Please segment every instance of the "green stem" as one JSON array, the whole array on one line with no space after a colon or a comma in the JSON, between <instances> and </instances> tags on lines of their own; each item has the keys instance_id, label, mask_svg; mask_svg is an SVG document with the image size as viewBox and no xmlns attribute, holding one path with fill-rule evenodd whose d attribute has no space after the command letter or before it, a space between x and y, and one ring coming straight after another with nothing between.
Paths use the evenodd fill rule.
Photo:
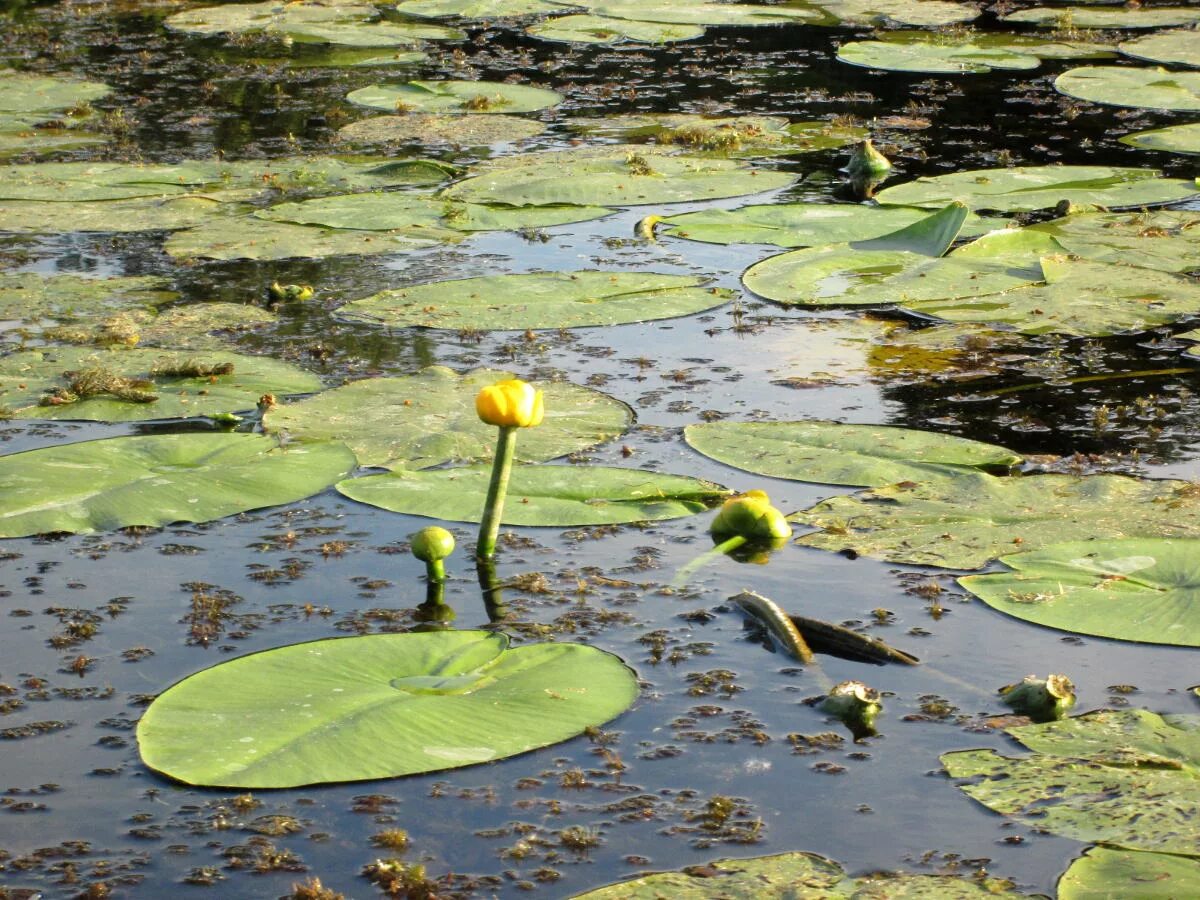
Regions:
<instances>
[{"instance_id":1,"label":"green stem","mask_svg":"<svg viewBox=\"0 0 1200 900\"><path fill-rule=\"evenodd\" d=\"M486 613L490 622L495 623L501 621L506 616L508 611L504 604L502 593L502 586L498 579L494 561L490 559L477 560L477 573L483 601Z\"/></svg>"},{"instance_id":2,"label":"green stem","mask_svg":"<svg viewBox=\"0 0 1200 900\"><path fill-rule=\"evenodd\" d=\"M515 426L499 426L499 434L488 493L484 508L476 550L476 559L481 562L490 559L494 556L505 498L512 466L517 430Z\"/></svg>"},{"instance_id":3,"label":"green stem","mask_svg":"<svg viewBox=\"0 0 1200 900\"><path fill-rule=\"evenodd\" d=\"M427 581L431 584L444 582L446 578L446 573L443 559L431 560L426 562Z\"/></svg>"},{"instance_id":4,"label":"green stem","mask_svg":"<svg viewBox=\"0 0 1200 900\"><path fill-rule=\"evenodd\" d=\"M683 587L698 570L716 558L737 549L747 542L747 538L740 535L735 535L709 549L679 569L670 586L677 589Z\"/></svg>"}]
</instances>

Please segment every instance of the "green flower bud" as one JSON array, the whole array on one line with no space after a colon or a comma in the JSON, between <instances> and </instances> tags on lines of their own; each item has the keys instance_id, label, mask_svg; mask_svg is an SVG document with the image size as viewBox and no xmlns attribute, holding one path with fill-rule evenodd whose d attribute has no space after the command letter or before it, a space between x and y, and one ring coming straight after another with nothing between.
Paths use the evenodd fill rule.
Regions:
<instances>
[{"instance_id":1,"label":"green flower bud","mask_svg":"<svg viewBox=\"0 0 1200 900\"><path fill-rule=\"evenodd\" d=\"M452 554L456 545L454 536L447 530L438 526L429 526L411 536L411 544L413 555L418 559L428 563L442 560Z\"/></svg>"},{"instance_id":2,"label":"green flower bud","mask_svg":"<svg viewBox=\"0 0 1200 900\"><path fill-rule=\"evenodd\" d=\"M1074 686L1067 676L1060 674L1051 674L1045 680L1033 675L1027 676L1020 682L1000 688L1002 702L1019 714L1027 716L1035 722L1041 723L1061 719L1076 701Z\"/></svg>"},{"instance_id":3,"label":"green flower bud","mask_svg":"<svg viewBox=\"0 0 1200 900\"><path fill-rule=\"evenodd\" d=\"M753 490L726 501L709 527L713 536L740 536L752 541L759 540L786 539L792 535L792 528L782 513L770 504L768 495L764 491Z\"/></svg>"}]
</instances>

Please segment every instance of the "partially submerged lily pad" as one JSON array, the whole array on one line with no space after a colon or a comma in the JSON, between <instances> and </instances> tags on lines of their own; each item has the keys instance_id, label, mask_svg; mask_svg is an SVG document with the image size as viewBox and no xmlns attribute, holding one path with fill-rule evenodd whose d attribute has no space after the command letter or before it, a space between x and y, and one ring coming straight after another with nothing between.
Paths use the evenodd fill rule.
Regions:
<instances>
[{"instance_id":1,"label":"partially submerged lily pad","mask_svg":"<svg viewBox=\"0 0 1200 900\"><path fill-rule=\"evenodd\" d=\"M728 465L766 476L827 484L873 486L951 477L967 468L1006 468L1020 464L1023 458L1002 447L949 435L904 428L813 420L789 422L718 422L689 425L683 434L688 444L699 452Z\"/></svg>"},{"instance_id":2,"label":"partially submerged lily pad","mask_svg":"<svg viewBox=\"0 0 1200 900\"><path fill-rule=\"evenodd\" d=\"M123 310L152 308L171 301L178 296L163 279L151 276L91 278L69 275L44 276L34 272L0 273L0 320L16 321L31 325L48 319L63 322L93 321Z\"/></svg>"},{"instance_id":3,"label":"partially submerged lily pad","mask_svg":"<svg viewBox=\"0 0 1200 900\"><path fill-rule=\"evenodd\" d=\"M410 113L396 116L377 116L355 122L340 129L337 135L341 140L360 145L387 143L451 144L457 146L490 146L502 143L513 143L533 137L544 131L545 127L541 122L508 115L471 116Z\"/></svg>"},{"instance_id":4,"label":"partially submerged lily pad","mask_svg":"<svg viewBox=\"0 0 1200 900\"><path fill-rule=\"evenodd\" d=\"M979 16L979 8L971 3L948 2L944 0L810 0L811 5L825 11L830 20L818 24L871 25L887 25L900 24L918 27L934 27L950 25L972 21Z\"/></svg>"},{"instance_id":5,"label":"partially submerged lily pad","mask_svg":"<svg viewBox=\"0 0 1200 900\"><path fill-rule=\"evenodd\" d=\"M193 354L158 350L127 349L100 351L83 346L23 351L0 357L0 402L20 418L123 422L213 415L252 409L265 392L280 396L321 390L320 378L291 364L269 358L248 356L224 350Z\"/></svg>"},{"instance_id":6,"label":"partially submerged lily pad","mask_svg":"<svg viewBox=\"0 0 1200 900\"><path fill-rule=\"evenodd\" d=\"M564 527L672 519L703 512L730 493L718 485L692 478L638 470L595 466L524 465L513 467L501 521L507 525ZM479 522L485 505L492 467L488 465L408 472L402 471L345 480L336 485L339 492L355 500L395 512L456 521Z\"/></svg>"},{"instance_id":7,"label":"partially submerged lily pad","mask_svg":"<svg viewBox=\"0 0 1200 900\"><path fill-rule=\"evenodd\" d=\"M284 448L271 437L238 433L183 433L179 434L122 437L49 447L0 457L0 537L14 537L51 532L94 532L130 526L162 526L177 522L204 522L252 509L294 502L315 494L344 477L354 466L353 455L340 444L326 443Z\"/></svg>"},{"instance_id":8,"label":"partially submerged lily pad","mask_svg":"<svg viewBox=\"0 0 1200 900\"><path fill-rule=\"evenodd\" d=\"M1134 133L1120 138L1120 142L1140 149L1157 150L1174 153L1195 155L1200 153L1200 122L1180 125Z\"/></svg>"},{"instance_id":9,"label":"partially submerged lily pad","mask_svg":"<svg viewBox=\"0 0 1200 900\"><path fill-rule=\"evenodd\" d=\"M222 34L236 35L259 34L283 36L300 41L367 47L410 46L422 40L451 40L463 37L462 33L441 27L407 22L379 21L379 11L367 3L314 0L267 0L259 3L236 3L186 10L168 16L163 23L170 29L190 34L206 36Z\"/></svg>"},{"instance_id":10,"label":"partially submerged lily pad","mask_svg":"<svg viewBox=\"0 0 1200 900\"><path fill-rule=\"evenodd\" d=\"M526 154L499 158L471 167L467 178L443 190L440 196L459 201L525 206L529 205L570 204L586 206L617 206L694 201L750 194L784 187L795 181L792 174L756 169L736 160L671 154L643 146L627 147L617 146Z\"/></svg>"},{"instance_id":11,"label":"partially submerged lily pad","mask_svg":"<svg viewBox=\"0 0 1200 900\"><path fill-rule=\"evenodd\" d=\"M1121 43L1118 50L1125 55L1161 64L1200 67L1200 31L1193 29L1182 29L1173 31L1159 32Z\"/></svg>"},{"instance_id":12,"label":"partially submerged lily pad","mask_svg":"<svg viewBox=\"0 0 1200 900\"><path fill-rule=\"evenodd\" d=\"M403 15L425 18L451 18L496 20L562 12L563 4L549 0L402 0L394 8Z\"/></svg>"},{"instance_id":13,"label":"partially submerged lily pad","mask_svg":"<svg viewBox=\"0 0 1200 900\"><path fill-rule=\"evenodd\" d=\"M1178 273L1200 270L1200 211L1179 209L1144 211L1129 213L1079 213L1031 226L1027 230L1048 233L1069 253L1098 262L1135 264L1139 267ZM1196 136L1200 140L1200 125Z\"/></svg>"},{"instance_id":14,"label":"partially submerged lily pad","mask_svg":"<svg viewBox=\"0 0 1200 900\"><path fill-rule=\"evenodd\" d=\"M381 84L360 88L347 95L348 101L359 105L391 112L404 111L445 114L498 113L519 113L536 111L557 105L563 99L558 93L540 88L504 82L470 81L452 81L412 81L401 84Z\"/></svg>"},{"instance_id":15,"label":"partially submerged lily pad","mask_svg":"<svg viewBox=\"0 0 1200 900\"><path fill-rule=\"evenodd\" d=\"M1066 540L1103 540L1131 537L1200 538L1200 499L1189 482L1142 480L1114 475L997 477L982 473L966 473L958 476L914 485L892 485L853 495L832 498L789 517L794 523L823 529L799 538L801 544L834 551L849 550L886 561L960 569L977 569L1017 548L1033 550Z\"/></svg>"},{"instance_id":16,"label":"partially submerged lily pad","mask_svg":"<svg viewBox=\"0 0 1200 900\"><path fill-rule=\"evenodd\" d=\"M580 0L569 4L583 6L592 15L613 19L682 25L715 26L741 26L772 25L820 20L821 14L802 6L766 5L732 2L707 2L703 0L601 0Z\"/></svg>"},{"instance_id":17,"label":"partially submerged lily pad","mask_svg":"<svg viewBox=\"0 0 1200 900\"><path fill-rule=\"evenodd\" d=\"M1200 808L1200 717L1192 715L1161 716L1143 709L1103 710L1055 722L1009 728L1007 732L1035 753L1029 757L1009 758L987 749L943 754L941 760L952 778L971 778L959 788L989 809L1055 834L1087 842L1101 842L1112 847L1200 856L1200 834L1189 822Z\"/></svg>"},{"instance_id":18,"label":"partially submerged lily pad","mask_svg":"<svg viewBox=\"0 0 1200 900\"><path fill-rule=\"evenodd\" d=\"M355 320L393 326L493 330L568 328L637 322L693 314L725 303L733 292L703 286L706 280L694 276L586 271L502 275L438 282L384 291L341 307L339 315Z\"/></svg>"},{"instance_id":19,"label":"partially submerged lily pad","mask_svg":"<svg viewBox=\"0 0 1200 900\"><path fill-rule=\"evenodd\" d=\"M528 27L525 31L533 37L552 42L591 44L612 44L621 43L662 44L691 40L704 36L705 28L699 25L633 21L591 15L579 14L549 18Z\"/></svg>"},{"instance_id":20,"label":"partially submerged lily pad","mask_svg":"<svg viewBox=\"0 0 1200 900\"><path fill-rule=\"evenodd\" d=\"M1181 111L1200 111L1200 72L1171 72L1162 68L1115 66L1084 66L1071 69L1059 75L1054 84L1059 92L1076 98L1109 105Z\"/></svg>"},{"instance_id":21,"label":"partially submerged lily pad","mask_svg":"<svg viewBox=\"0 0 1200 900\"><path fill-rule=\"evenodd\" d=\"M1200 646L1200 540L1145 539L1069 542L999 559L1013 571L960 578L960 584L992 607L1018 618L1066 631L1124 640L1185 646Z\"/></svg>"},{"instance_id":22,"label":"partially submerged lily pad","mask_svg":"<svg viewBox=\"0 0 1200 900\"><path fill-rule=\"evenodd\" d=\"M1200 895L1200 860L1170 854L1128 850L1096 846L1088 849L1082 857L1077 858L1059 880L1057 887L1057 900L1094 900L1098 897L1109 896L1132 900L1158 900L1165 897L1183 897Z\"/></svg>"},{"instance_id":23,"label":"partially submerged lily pad","mask_svg":"<svg viewBox=\"0 0 1200 900\"><path fill-rule=\"evenodd\" d=\"M1143 29L1185 25L1200 21L1200 11L1192 7L1144 6L1130 6L1099 8L1084 6L1070 6L1036 7L1002 15L999 20L1006 23L1032 24L1040 27L1061 29Z\"/></svg>"},{"instance_id":24,"label":"partially submerged lily pad","mask_svg":"<svg viewBox=\"0 0 1200 900\"><path fill-rule=\"evenodd\" d=\"M975 210L985 209L1006 212L1032 211L1051 208L1066 200L1073 205L1110 207L1162 205L1186 199L1200 192L1194 180L1161 178L1157 169L1096 166L1058 166L1050 165L974 170L921 178L881 190L875 197L880 204L891 205L940 207L953 200L960 200Z\"/></svg>"},{"instance_id":25,"label":"partially submerged lily pad","mask_svg":"<svg viewBox=\"0 0 1200 900\"><path fill-rule=\"evenodd\" d=\"M616 139L632 143L648 143L680 147L694 153L707 152L737 158L786 155L836 148L867 137L867 128L820 121L789 122L785 117L765 116L709 116L685 113L645 113L569 119L569 127L588 135Z\"/></svg>"},{"instance_id":26,"label":"partially submerged lily pad","mask_svg":"<svg viewBox=\"0 0 1200 900\"><path fill-rule=\"evenodd\" d=\"M437 631L424 633L367 635L291 645L251 654L205 669L165 690L138 720L137 738L144 763L169 777L195 785L247 788L274 788L395 777L488 762L560 742L620 715L638 697L636 675L612 654L583 644L541 643L509 648L506 635L476 631Z\"/></svg>"},{"instance_id":27,"label":"partially submerged lily pad","mask_svg":"<svg viewBox=\"0 0 1200 900\"><path fill-rule=\"evenodd\" d=\"M287 431L292 437L305 440L341 440L353 449L362 466L419 469L448 463L491 459L497 432L479 419L474 406L475 396L483 387L513 376L509 372L481 369L460 375L447 368L433 365L411 376L360 380L299 402L275 407L264 415L264 427L271 431ZM517 443L516 460L530 462L544 461L592 446L620 435L633 419L628 407L600 392L565 382L536 383L545 393L545 420L540 426L523 430Z\"/></svg>"}]
</instances>

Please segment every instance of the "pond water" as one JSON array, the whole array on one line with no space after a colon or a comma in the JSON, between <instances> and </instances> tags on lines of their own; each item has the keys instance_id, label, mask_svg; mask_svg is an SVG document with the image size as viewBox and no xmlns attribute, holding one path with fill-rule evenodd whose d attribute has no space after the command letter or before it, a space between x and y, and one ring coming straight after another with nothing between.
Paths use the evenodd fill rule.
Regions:
<instances>
[{"instance_id":1,"label":"pond water","mask_svg":"<svg viewBox=\"0 0 1200 900\"><path fill-rule=\"evenodd\" d=\"M280 897L311 876L350 898L380 895L361 870L389 856L424 865L440 896L567 896L642 872L799 849L824 854L853 874L889 870L1007 876L1021 891L1053 895L1058 877L1087 845L997 816L960 792L942 771L938 755L956 749L1017 747L982 717L1007 712L994 692L1029 673L1070 675L1082 710L1133 705L1164 713L1195 713L1196 650L1075 636L1006 617L964 593L951 572L787 545L762 566L719 557L682 588L669 587L678 569L709 547L709 514L619 528L511 528L497 558L505 605L500 626L518 641L580 640L619 655L637 672L642 691L633 708L594 734L492 764L400 779L245 794L176 785L141 764L132 728L151 698L185 676L235 656L306 640L411 628L426 585L406 538L431 520L358 505L330 489L306 500L198 525L6 539L0 549L0 731L0 897ZM0 234L0 273L165 277L182 306L219 301L265 307L271 282L314 285L313 299L281 306L270 325L223 336L233 350L294 361L332 386L369 375L408 375L428 365L501 368L531 380L568 380L600 389L633 409L636 421L623 436L553 465L601 464L691 475L739 490L765 488L782 511L800 510L853 489L756 476L703 457L683 442L682 428L701 421L826 419L905 426L1001 444L1052 470L1197 479L1199 371L1174 337L1194 321L1116 337L1027 336L936 371L881 366L870 350L888 328L918 329L911 317L773 304L740 289L740 273L780 248L635 237L644 215L795 201L846 202L846 146L754 161L797 178L791 187L749 196L625 209L591 221L519 232L496 231L389 255L250 261L181 260L164 253L165 232ZM337 128L375 113L346 102L347 92L375 83L421 78L531 82L562 93L560 105L524 116L546 126L538 137L488 148L393 143L380 153L467 165L492 156L614 141L571 131L571 119L623 113L680 112L861 123L896 165L885 186L966 169L1042 164L1152 166L1175 178L1195 178L1195 157L1137 150L1113 136L1192 121L1195 115L1099 105L1057 94L1053 79L1081 61L1049 59L1031 70L952 75L888 72L838 62L837 46L876 34L874 25L710 27L703 37L670 45L571 45L535 40L519 20L464 23L465 38L429 42L425 61L383 68L316 67L322 47L167 31L162 19L191 4L129 0L48 3L2 2L0 54L11 68L102 81L114 92L93 102L115 134L111 143L54 157L154 162L255 159L338 153ZM691 317L602 327L498 332L375 327L338 317L338 306L381 290L446 278L580 268L706 275L735 298ZM725 599L748 587L807 616L854 625L920 657L920 667L876 666L829 657L808 671L765 641ZM119 424L14 419L0 423L5 454L107 436L213 429L208 420ZM849 678L885 692L877 735L861 741L806 700ZM445 522L460 540L445 592L462 629L491 624L468 555L473 526ZM736 811L723 827L703 827L711 798L734 797ZM44 342L17 321L0 334L8 352ZM1007 1L974 23L987 32L1010 32L996 14L1034 5ZM372 843L389 828L408 832L402 852ZM811 748L797 736L838 735Z\"/></svg>"}]
</instances>

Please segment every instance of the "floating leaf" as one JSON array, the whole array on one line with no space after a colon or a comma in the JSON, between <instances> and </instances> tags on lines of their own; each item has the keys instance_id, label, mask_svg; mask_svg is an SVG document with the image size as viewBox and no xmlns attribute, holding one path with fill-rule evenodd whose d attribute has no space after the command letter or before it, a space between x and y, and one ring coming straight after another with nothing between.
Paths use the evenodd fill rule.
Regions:
<instances>
[{"instance_id":1,"label":"floating leaf","mask_svg":"<svg viewBox=\"0 0 1200 900\"><path fill-rule=\"evenodd\" d=\"M998 331L974 324L957 325L935 325L931 327L895 329L875 340L867 355L867 362L876 381L890 385L923 382L933 375L940 379L972 379L987 375L999 374L1007 361L1016 358L1022 339L1013 333Z\"/></svg>"},{"instance_id":2,"label":"floating leaf","mask_svg":"<svg viewBox=\"0 0 1200 900\"><path fill-rule=\"evenodd\" d=\"M1109 105L1183 111L1200 111L1200 72L1170 72L1162 68L1148 68L1121 66L1084 66L1071 69L1058 76L1054 83L1056 90L1071 97Z\"/></svg>"},{"instance_id":3,"label":"floating leaf","mask_svg":"<svg viewBox=\"0 0 1200 900\"><path fill-rule=\"evenodd\" d=\"M922 178L882 190L876 196L877 202L887 205L941 207L953 200L960 200L975 210L986 209L1007 212L1030 211L1052 208L1064 200L1076 205L1109 207L1162 205L1185 199L1199 192L1194 180L1160 178L1156 169L1093 166L1028 166L967 171Z\"/></svg>"},{"instance_id":4,"label":"floating leaf","mask_svg":"<svg viewBox=\"0 0 1200 900\"><path fill-rule=\"evenodd\" d=\"M458 201L514 205L575 204L585 206L618 206L693 201L735 196L777 189L792 183L794 176L785 173L753 169L736 160L668 154L645 146L588 148L503 157L473 166L468 172L469 177L441 191L441 196Z\"/></svg>"},{"instance_id":5,"label":"floating leaf","mask_svg":"<svg viewBox=\"0 0 1200 900\"><path fill-rule=\"evenodd\" d=\"M1175 65L1200 67L1200 32L1192 28L1174 31L1160 32L1120 43L1119 50L1125 55L1167 65Z\"/></svg>"},{"instance_id":6,"label":"floating leaf","mask_svg":"<svg viewBox=\"0 0 1200 900\"><path fill-rule=\"evenodd\" d=\"M1152 7L1130 6L1098 9L1080 6L1060 6L1056 7L1037 7L1007 14L1000 17L1000 22L1030 24L1042 27L1061 29L1135 29L1185 25L1200 21L1200 10L1193 8L1157 6Z\"/></svg>"},{"instance_id":7,"label":"floating leaf","mask_svg":"<svg viewBox=\"0 0 1200 900\"><path fill-rule=\"evenodd\" d=\"M346 99L352 103L389 112L400 111L447 114L492 113L519 113L536 111L557 105L562 99L561 95L553 91L529 86L502 82L472 81L412 81L402 84L369 86L351 92Z\"/></svg>"},{"instance_id":8,"label":"floating leaf","mask_svg":"<svg viewBox=\"0 0 1200 900\"><path fill-rule=\"evenodd\" d=\"M1119 897L1123 900L1159 900L1166 897L1200 896L1200 861L1170 854L1126 850L1097 846L1088 849L1083 856L1077 858L1059 880L1057 887L1057 900L1095 900L1099 897Z\"/></svg>"},{"instance_id":9,"label":"floating leaf","mask_svg":"<svg viewBox=\"0 0 1200 900\"><path fill-rule=\"evenodd\" d=\"M52 113L70 109L107 96L113 90L107 85L96 82L0 70L0 112L25 114Z\"/></svg>"},{"instance_id":10,"label":"floating leaf","mask_svg":"<svg viewBox=\"0 0 1200 900\"><path fill-rule=\"evenodd\" d=\"M901 309L954 322L971 322L1009 326L1025 334L1060 334L1097 337L1123 333L1138 333L1200 312L1200 283L1165 272L1131 266L1061 258L1044 258L1041 263L1046 284L1031 284L993 295L917 301L900 300Z\"/></svg>"},{"instance_id":11,"label":"floating leaf","mask_svg":"<svg viewBox=\"0 0 1200 900\"><path fill-rule=\"evenodd\" d=\"M0 537L16 537L42 533L106 531L129 526L161 527L176 522L204 522L252 509L294 502L316 494L346 475L354 466L353 456L343 445L329 443L283 448L271 437L237 433L183 433L179 434L122 437L43 448L0 457Z\"/></svg>"},{"instance_id":12,"label":"floating leaf","mask_svg":"<svg viewBox=\"0 0 1200 900\"><path fill-rule=\"evenodd\" d=\"M959 583L995 609L1025 620L1071 632L1134 641L1200 647L1200 542L1191 540L1131 539L1053 544L1038 551L1001 557L1000 561L1014 571L962 578Z\"/></svg>"},{"instance_id":13,"label":"floating leaf","mask_svg":"<svg viewBox=\"0 0 1200 900\"><path fill-rule=\"evenodd\" d=\"M1051 723L1008 728L1007 732L1035 753L1032 757L1008 758L987 749L946 753L941 759L951 777L975 779L958 787L978 802L1003 815L1013 817L1048 832L1083 841L1095 841L1122 848L1200 856L1200 834L1191 821L1200 810L1200 717L1185 715L1163 717L1143 709L1103 710Z\"/></svg>"},{"instance_id":14,"label":"floating leaf","mask_svg":"<svg viewBox=\"0 0 1200 900\"><path fill-rule=\"evenodd\" d=\"M415 50L404 50L382 51L377 47L357 48L331 48L325 49L313 48L308 45L299 45L305 51L291 57L284 63L288 69L319 68L352 68L406 66L421 64L429 60L428 54ZM263 60L263 64L278 65L278 60Z\"/></svg>"},{"instance_id":15,"label":"floating leaf","mask_svg":"<svg viewBox=\"0 0 1200 900\"><path fill-rule=\"evenodd\" d=\"M531 36L551 42L592 44L612 44L626 42L649 44L662 44L690 40L704 36L705 30L704 26L635 21L580 14L550 18L529 27L525 30Z\"/></svg>"},{"instance_id":16,"label":"floating leaf","mask_svg":"<svg viewBox=\"0 0 1200 900\"><path fill-rule=\"evenodd\" d=\"M734 467L766 476L826 484L874 486L955 476L964 467L1006 468L1020 464L1021 457L1001 447L949 435L903 428L812 420L791 422L714 422L687 426L684 433L686 442L700 453Z\"/></svg>"},{"instance_id":17,"label":"floating leaf","mask_svg":"<svg viewBox=\"0 0 1200 900\"><path fill-rule=\"evenodd\" d=\"M985 73L995 70L1017 70L1037 68L1042 63L1036 55L1021 53L986 47L968 42L943 42L935 35L908 36L899 40L889 33L885 39L866 41L850 41L842 44L837 51L837 59L850 64L889 71L956 74Z\"/></svg>"},{"instance_id":18,"label":"floating leaf","mask_svg":"<svg viewBox=\"0 0 1200 900\"><path fill-rule=\"evenodd\" d=\"M0 201L0 217L4 231L19 233L52 233L93 232L116 233L179 229L191 227L241 211L237 205L194 196L184 196L175 198L139 198L116 200L45 202L41 200Z\"/></svg>"},{"instance_id":19,"label":"floating leaf","mask_svg":"<svg viewBox=\"0 0 1200 900\"><path fill-rule=\"evenodd\" d=\"M1186 272L1200 269L1200 210L1155 210L1132 213L1078 213L1030 227L1026 230L1050 234L1068 253L1094 261L1112 263L1135 263L1139 267L1168 272Z\"/></svg>"},{"instance_id":20,"label":"floating leaf","mask_svg":"<svg viewBox=\"0 0 1200 900\"><path fill-rule=\"evenodd\" d=\"M452 17L475 20L479 19L490 20L505 19L562 12L563 4L546 0L403 0L393 8L404 15L425 18Z\"/></svg>"},{"instance_id":21,"label":"floating leaf","mask_svg":"<svg viewBox=\"0 0 1200 900\"><path fill-rule=\"evenodd\" d=\"M218 349L223 342L213 335L218 332L241 332L251 330L277 321L277 317L267 310L252 305L215 302L204 302L173 307L151 318L139 331L139 346L163 346L187 349Z\"/></svg>"},{"instance_id":22,"label":"floating leaf","mask_svg":"<svg viewBox=\"0 0 1200 900\"><path fill-rule=\"evenodd\" d=\"M0 402L20 418L122 422L213 415L253 408L264 393L280 395L317 391L323 386L318 377L295 366L269 358L248 356L223 350L195 354L156 350L126 349L105 351L75 347L22 351L0 358ZM197 367L232 367L231 374L173 374ZM73 401L62 397L53 405L38 405L42 398L56 391L70 391L79 397ZM70 387L76 375L86 376L87 391L83 393ZM132 399L141 393L157 397L153 400ZM110 383L118 389L116 395L103 387ZM120 399L118 395L130 394L130 399Z\"/></svg>"},{"instance_id":23,"label":"floating leaf","mask_svg":"<svg viewBox=\"0 0 1200 900\"><path fill-rule=\"evenodd\" d=\"M230 4L182 11L167 17L163 23L170 29L196 35L232 34L236 35L261 33L286 36L299 41L323 42L362 47L406 46L425 40L451 40L463 38L463 33L441 27L404 22L378 21L379 11L371 5L349 2L283 2L267 0L267 2Z\"/></svg>"},{"instance_id":24,"label":"floating leaf","mask_svg":"<svg viewBox=\"0 0 1200 900\"><path fill-rule=\"evenodd\" d=\"M1182 154L1200 154L1200 123L1192 123L1135 133L1119 138L1120 142L1141 149L1157 150Z\"/></svg>"},{"instance_id":25,"label":"floating leaf","mask_svg":"<svg viewBox=\"0 0 1200 900\"><path fill-rule=\"evenodd\" d=\"M61 126L50 126L26 117L10 116L0 113L0 160L20 156L33 156L103 144L111 140L110 136L86 131L73 120L69 120ZM0 218L5 230L9 230L7 221Z\"/></svg>"},{"instance_id":26,"label":"floating leaf","mask_svg":"<svg viewBox=\"0 0 1200 900\"><path fill-rule=\"evenodd\" d=\"M437 282L384 291L341 307L340 316L395 327L419 327L492 330L514 330L583 327L645 321L692 314L721 305L733 295L730 291L703 287L705 279L693 276L585 271L501 275Z\"/></svg>"},{"instance_id":27,"label":"floating leaf","mask_svg":"<svg viewBox=\"0 0 1200 900\"><path fill-rule=\"evenodd\" d=\"M460 376L448 368L433 365L412 376L360 380L296 403L275 407L264 416L264 427L306 440L340 439L352 448L363 466L420 469L447 463L490 459L494 451L496 431L479 420L474 404L476 394L485 386L514 375L501 371L478 369ZM539 427L524 430L517 443L516 460L537 463L589 447L622 434L633 418L627 406L597 391L562 382L537 383L545 394L545 420Z\"/></svg>"},{"instance_id":28,"label":"floating leaf","mask_svg":"<svg viewBox=\"0 0 1200 900\"><path fill-rule=\"evenodd\" d=\"M151 308L169 302L179 295L167 289L167 282L154 276L97 278L87 278L70 275L44 276L34 272L0 273L0 319L35 324L46 319L75 322L95 320L122 310Z\"/></svg>"},{"instance_id":29,"label":"floating leaf","mask_svg":"<svg viewBox=\"0 0 1200 900\"><path fill-rule=\"evenodd\" d=\"M769 25L820 20L822 16L813 10L799 6L771 6L732 2L705 2L701 0L647 0L640 2L633 0L581 0L570 4L584 6L592 15L615 19L682 25L715 26L742 26Z\"/></svg>"},{"instance_id":30,"label":"floating leaf","mask_svg":"<svg viewBox=\"0 0 1200 900\"><path fill-rule=\"evenodd\" d=\"M538 465L513 467L502 519L507 525L569 527L671 519L701 513L730 493L717 485L689 477L610 467ZM480 522L489 488L491 465L409 472L395 472L345 480L336 485L339 492L352 499L395 512L455 521Z\"/></svg>"},{"instance_id":31,"label":"floating leaf","mask_svg":"<svg viewBox=\"0 0 1200 900\"><path fill-rule=\"evenodd\" d=\"M448 144L470 147L512 143L533 137L544 131L545 126L540 122L508 115L471 116L410 113L402 116L377 116L355 122L340 129L337 136L342 140L357 144L374 144L394 142L430 144Z\"/></svg>"},{"instance_id":32,"label":"floating leaf","mask_svg":"<svg viewBox=\"0 0 1200 900\"><path fill-rule=\"evenodd\" d=\"M966 473L953 478L912 485L893 485L854 495L831 498L789 518L796 523L824 530L800 537L799 543L832 551L851 549L860 554L895 562L974 570L1016 549L1033 550L1065 540L1104 540L1129 537L1200 537L1200 500L1189 482L1141 480L1113 475L1086 476L1042 475L1000 478L982 473Z\"/></svg>"},{"instance_id":33,"label":"floating leaf","mask_svg":"<svg viewBox=\"0 0 1200 900\"><path fill-rule=\"evenodd\" d=\"M136 734L144 763L167 776L195 785L247 788L274 788L384 778L455 768L499 759L554 744L608 721L630 707L639 692L636 677L616 656L583 644L559 643L528 644L509 649L506 635L476 631L440 631L423 633L369 635L296 644L251 654L205 669L165 690L141 717Z\"/></svg>"},{"instance_id":34,"label":"floating leaf","mask_svg":"<svg viewBox=\"0 0 1200 900\"><path fill-rule=\"evenodd\" d=\"M787 155L837 148L869 136L866 128L820 121L804 121L791 123L784 117L760 116L718 117L681 113L647 113L571 119L568 124L572 129L589 135L617 139L633 143L650 143L683 148L693 153L711 153L734 158Z\"/></svg>"},{"instance_id":35,"label":"floating leaf","mask_svg":"<svg viewBox=\"0 0 1200 900\"><path fill-rule=\"evenodd\" d=\"M936 27L972 21L979 16L979 8L973 4L950 2L943 0L812 0L812 5L826 11L833 23L864 25L891 25L895 23L920 27Z\"/></svg>"}]
</instances>

